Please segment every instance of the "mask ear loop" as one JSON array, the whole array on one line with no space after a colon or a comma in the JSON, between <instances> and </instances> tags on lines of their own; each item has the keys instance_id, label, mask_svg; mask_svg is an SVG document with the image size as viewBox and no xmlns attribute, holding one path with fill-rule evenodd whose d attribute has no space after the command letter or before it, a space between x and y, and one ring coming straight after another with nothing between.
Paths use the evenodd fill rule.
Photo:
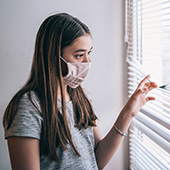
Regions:
<instances>
[{"instance_id":1,"label":"mask ear loop","mask_svg":"<svg viewBox=\"0 0 170 170\"><path fill-rule=\"evenodd\" d=\"M61 60L65 63L61 64L63 63L60 64L63 65L62 69L63 77L67 76L69 71L68 65L69 63L65 61L67 60L63 60L65 59L60 56Z\"/></svg>"},{"instance_id":2,"label":"mask ear loop","mask_svg":"<svg viewBox=\"0 0 170 170\"><path fill-rule=\"evenodd\" d=\"M64 58L60 56L60 57L64 62L68 64L68 63Z\"/></svg>"}]
</instances>

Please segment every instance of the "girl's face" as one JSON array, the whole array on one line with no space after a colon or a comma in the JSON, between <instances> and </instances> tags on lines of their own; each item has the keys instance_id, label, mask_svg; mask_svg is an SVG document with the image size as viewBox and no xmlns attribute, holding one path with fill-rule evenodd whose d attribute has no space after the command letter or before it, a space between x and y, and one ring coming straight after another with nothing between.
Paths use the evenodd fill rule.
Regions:
<instances>
[{"instance_id":1,"label":"girl's face","mask_svg":"<svg viewBox=\"0 0 170 170\"><path fill-rule=\"evenodd\" d=\"M92 50L92 39L90 34L85 34L85 35L78 38L74 40L72 44L71 45L66 47L63 51L63 55L62 57L68 62L72 63L89 62L90 60L89 56Z\"/></svg>"}]
</instances>

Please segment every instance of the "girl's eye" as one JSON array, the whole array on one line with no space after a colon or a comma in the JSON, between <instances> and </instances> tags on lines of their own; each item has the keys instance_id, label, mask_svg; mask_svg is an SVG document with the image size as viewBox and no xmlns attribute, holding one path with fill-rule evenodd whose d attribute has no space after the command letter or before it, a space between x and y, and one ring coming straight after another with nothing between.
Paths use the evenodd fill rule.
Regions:
<instances>
[{"instance_id":1,"label":"girl's eye","mask_svg":"<svg viewBox=\"0 0 170 170\"><path fill-rule=\"evenodd\" d=\"M84 55L82 54L78 55L76 55L76 58L80 58Z\"/></svg>"},{"instance_id":2,"label":"girl's eye","mask_svg":"<svg viewBox=\"0 0 170 170\"><path fill-rule=\"evenodd\" d=\"M90 51L89 50L88 55L90 55L92 51Z\"/></svg>"}]
</instances>

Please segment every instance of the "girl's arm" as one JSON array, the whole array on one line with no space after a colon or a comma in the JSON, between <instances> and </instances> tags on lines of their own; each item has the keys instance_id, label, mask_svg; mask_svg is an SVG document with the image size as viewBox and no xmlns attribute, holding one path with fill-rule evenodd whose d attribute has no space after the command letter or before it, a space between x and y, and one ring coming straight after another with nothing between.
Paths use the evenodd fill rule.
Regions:
<instances>
[{"instance_id":1,"label":"girl's arm","mask_svg":"<svg viewBox=\"0 0 170 170\"><path fill-rule=\"evenodd\" d=\"M103 169L110 160L116 151L118 147L122 141L124 137L118 133L114 127L112 127L108 134L102 139L102 134L101 136L100 130L98 127L94 127L93 130L94 130L95 142L96 145L95 150L96 159L98 166L99 170ZM118 119L117 119L116 123L115 123L118 128L121 129L122 132L126 132L130 124L132 118L130 117L125 117L123 114L123 112L121 112Z\"/></svg>"},{"instance_id":2,"label":"girl's arm","mask_svg":"<svg viewBox=\"0 0 170 170\"><path fill-rule=\"evenodd\" d=\"M10 137L6 140L8 141L8 146L10 157L11 162L12 170L40 170L40 163L39 146L39 141L38 139L22 137Z\"/></svg>"},{"instance_id":3,"label":"girl's arm","mask_svg":"<svg viewBox=\"0 0 170 170\"><path fill-rule=\"evenodd\" d=\"M150 100L154 100L156 98L152 97L146 97L146 94L152 89L157 87L157 85L153 82L147 82L147 81L150 77L151 76L146 76L141 82L138 86L136 90L130 98L120 113L115 123L116 127L122 132L126 132L128 129L132 119L138 112L145 103ZM95 146L95 151L96 159L98 166L99 169L103 169L105 166L110 160L115 152L122 141L124 137L120 134L119 134L114 126L113 126L107 135L102 139L100 131L98 127L94 127L94 133L96 148Z\"/></svg>"}]
</instances>

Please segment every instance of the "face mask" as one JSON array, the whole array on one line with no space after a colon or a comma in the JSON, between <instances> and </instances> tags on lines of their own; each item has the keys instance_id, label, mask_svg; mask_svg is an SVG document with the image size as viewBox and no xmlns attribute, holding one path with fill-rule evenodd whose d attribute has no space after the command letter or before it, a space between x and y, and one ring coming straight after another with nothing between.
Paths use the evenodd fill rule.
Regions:
<instances>
[{"instance_id":1,"label":"face mask","mask_svg":"<svg viewBox=\"0 0 170 170\"><path fill-rule=\"evenodd\" d=\"M66 63L68 71L67 75L63 77L64 82L69 86L72 88L75 88L79 86L86 78L89 71L91 64L91 60L90 62L74 63L67 62L60 56L61 59Z\"/></svg>"}]
</instances>

